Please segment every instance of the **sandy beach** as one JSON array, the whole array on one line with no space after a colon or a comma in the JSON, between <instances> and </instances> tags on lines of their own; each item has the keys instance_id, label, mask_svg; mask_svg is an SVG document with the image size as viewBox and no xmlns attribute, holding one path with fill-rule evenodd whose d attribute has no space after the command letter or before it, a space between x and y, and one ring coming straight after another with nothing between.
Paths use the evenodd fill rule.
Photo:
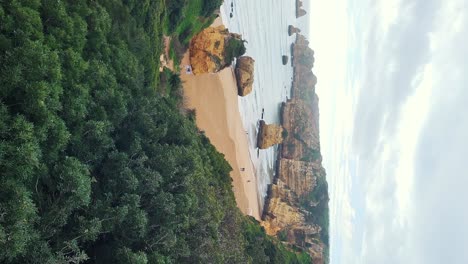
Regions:
<instances>
[{"instance_id":1,"label":"sandy beach","mask_svg":"<svg viewBox=\"0 0 468 264\"><path fill-rule=\"evenodd\" d=\"M215 74L205 74L195 76L191 74L186 74L184 66L189 64L189 57L187 52L182 61L181 66L182 70L181 75L183 82L185 102L187 108L196 109L196 114L197 126L204 131L206 135L219 152L223 153L226 159L233 169L231 176L233 180L233 189L238 207L244 214L252 216L259 220L261 215L260 210L259 197L257 189L257 182L249 153L248 140L246 132L243 126L238 106L238 101L237 88L234 74L232 68L227 68ZM217 20L214 25L220 24Z\"/></svg>"}]
</instances>

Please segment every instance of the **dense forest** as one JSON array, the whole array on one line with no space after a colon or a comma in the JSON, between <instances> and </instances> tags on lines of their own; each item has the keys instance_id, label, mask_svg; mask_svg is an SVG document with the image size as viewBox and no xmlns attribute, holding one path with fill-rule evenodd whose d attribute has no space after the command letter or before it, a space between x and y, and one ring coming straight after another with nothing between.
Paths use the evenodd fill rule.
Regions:
<instances>
[{"instance_id":1,"label":"dense forest","mask_svg":"<svg viewBox=\"0 0 468 264\"><path fill-rule=\"evenodd\" d=\"M243 216L237 208L231 188L230 166L196 127L194 113L181 109L181 81L178 75L167 71L160 75L158 70L163 34L177 36L178 45L183 50L191 37L213 20L212 12L221 4L221 0L0 0L0 263L311 263L308 254L295 252L267 235L253 218Z\"/></svg>"}]
</instances>

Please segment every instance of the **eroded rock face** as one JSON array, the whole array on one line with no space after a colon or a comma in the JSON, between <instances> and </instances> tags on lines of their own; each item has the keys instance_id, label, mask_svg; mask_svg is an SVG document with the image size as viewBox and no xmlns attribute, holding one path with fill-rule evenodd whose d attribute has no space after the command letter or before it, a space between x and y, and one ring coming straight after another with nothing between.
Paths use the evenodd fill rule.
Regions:
<instances>
[{"instance_id":1,"label":"eroded rock face","mask_svg":"<svg viewBox=\"0 0 468 264\"><path fill-rule=\"evenodd\" d=\"M295 43L293 44L292 49L292 54L294 59L293 63L293 67L301 66L302 65L306 67L310 70L313 68L315 60L314 57L314 52L309 46L309 41L303 35L299 34L297 34Z\"/></svg>"},{"instance_id":2,"label":"eroded rock face","mask_svg":"<svg viewBox=\"0 0 468 264\"><path fill-rule=\"evenodd\" d=\"M270 186L269 195L269 199L266 205L267 209L263 219L264 226L267 234L274 236L280 231L285 228L289 226L297 225L305 221L305 217L303 213L301 213L297 207L293 206L293 202L295 198L292 193L288 190L281 187L283 183L279 181L278 184L274 184Z\"/></svg>"},{"instance_id":3,"label":"eroded rock face","mask_svg":"<svg viewBox=\"0 0 468 264\"><path fill-rule=\"evenodd\" d=\"M230 33L223 25L216 27L211 27L207 28L194 37L191 41L190 46L190 61L192 68L193 74L215 73L221 70L231 64L231 61L225 61L225 51L227 44L231 38L236 38L240 40L241 36L237 34Z\"/></svg>"},{"instance_id":4,"label":"eroded rock face","mask_svg":"<svg viewBox=\"0 0 468 264\"><path fill-rule=\"evenodd\" d=\"M254 62L255 62L253 58L247 56L243 56L237 59L237 61L235 71L236 78L238 90L238 95L241 96L245 96L251 93L253 85L254 79Z\"/></svg>"},{"instance_id":5,"label":"eroded rock face","mask_svg":"<svg viewBox=\"0 0 468 264\"><path fill-rule=\"evenodd\" d=\"M316 107L311 107L310 103L300 99L294 98L283 104L282 117L282 124L287 133L287 135L283 142L281 154L283 158L298 160L311 160L309 161L320 159L319 123L318 106L318 97L314 105Z\"/></svg>"},{"instance_id":6,"label":"eroded rock face","mask_svg":"<svg viewBox=\"0 0 468 264\"><path fill-rule=\"evenodd\" d=\"M261 119L260 124L260 125L257 144L260 149L265 149L277 144L280 144L283 140L283 129L280 125L276 125L272 124L268 125L262 120Z\"/></svg>"},{"instance_id":7,"label":"eroded rock face","mask_svg":"<svg viewBox=\"0 0 468 264\"><path fill-rule=\"evenodd\" d=\"M324 172L324 171L319 161L311 162L295 160L281 158L279 162L278 173L278 179L283 182L286 187L293 192L299 197L301 197L311 192L316 185L317 181L317 177L321 176Z\"/></svg>"},{"instance_id":8,"label":"eroded rock face","mask_svg":"<svg viewBox=\"0 0 468 264\"><path fill-rule=\"evenodd\" d=\"M272 236L278 236L280 232L284 234L288 243L302 248L306 250L314 260L314 263L323 263L323 253L324 245L317 237L321 230L321 227L307 220L309 212L300 209L298 197L294 192L287 188L286 184L279 179L275 184L270 185L268 199L265 205L265 211L263 218L262 225L267 233Z\"/></svg>"},{"instance_id":9,"label":"eroded rock face","mask_svg":"<svg viewBox=\"0 0 468 264\"><path fill-rule=\"evenodd\" d=\"M291 36L296 33L300 33L301 31L300 29L293 26L294 25L289 25L288 28L288 35Z\"/></svg>"}]
</instances>

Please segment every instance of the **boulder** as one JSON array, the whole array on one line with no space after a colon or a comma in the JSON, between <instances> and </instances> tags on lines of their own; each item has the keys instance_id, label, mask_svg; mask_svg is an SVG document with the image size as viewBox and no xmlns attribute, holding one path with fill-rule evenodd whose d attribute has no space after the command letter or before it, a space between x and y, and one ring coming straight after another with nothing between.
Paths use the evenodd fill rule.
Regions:
<instances>
[{"instance_id":1,"label":"boulder","mask_svg":"<svg viewBox=\"0 0 468 264\"><path fill-rule=\"evenodd\" d=\"M243 57L239 57L236 64L235 73L237 83L238 91L238 95L241 96L245 96L250 93L251 93L254 79L254 62L255 62L253 58L246 56L241 56Z\"/></svg>"},{"instance_id":2,"label":"boulder","mask_svg":"<svg viewBox=\"0 0 468 264\"><path fill-rule=\"evenodd\" d=\"M261 119L257 143L258 148L262 149L266 149L274 145L282 143L283 139L283 132L284 130L281 125L277 125L273 124L268 125L262 120Z\"/></svg>"},{"instance_id":3,"label":"boulder","mask_svg":"<svg viewBox=\"0 0 468 264\"><path fill-rule=\"evenodd\" d=\"M285 55L283 55L282 58L282 64L285 65L289 62L288 61L289 57Z\"/></svg>"}]
</instances>

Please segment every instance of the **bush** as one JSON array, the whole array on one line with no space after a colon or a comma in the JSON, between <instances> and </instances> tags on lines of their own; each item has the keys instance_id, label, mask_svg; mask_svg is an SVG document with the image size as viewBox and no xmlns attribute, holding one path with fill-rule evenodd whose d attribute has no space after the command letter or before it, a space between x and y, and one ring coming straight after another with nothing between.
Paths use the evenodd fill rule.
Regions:
<instances>
[{"instance_id":1,"label":"bush","mask_svg":"<svg viewBox=\"0 0 468 264\"><path fill-rule=\"evenodd\" d=\"M223 1L224 0L203 0L203 8L202 15L205 16L209 16L218 8L219 8Z\"/></svg>"},{"instance_id":2,"label":"bush","mask_svg":"<svg viewBox=\"0 0 468 264\"><path fill-rule=\"evenodd\" d=\"M234 58L237 58L245 54L246 50L243 40L235 38L230 38L226 46L225 51L225 60L228 64L228 65L232 62Z\"/></svg>"}]
</instances>

